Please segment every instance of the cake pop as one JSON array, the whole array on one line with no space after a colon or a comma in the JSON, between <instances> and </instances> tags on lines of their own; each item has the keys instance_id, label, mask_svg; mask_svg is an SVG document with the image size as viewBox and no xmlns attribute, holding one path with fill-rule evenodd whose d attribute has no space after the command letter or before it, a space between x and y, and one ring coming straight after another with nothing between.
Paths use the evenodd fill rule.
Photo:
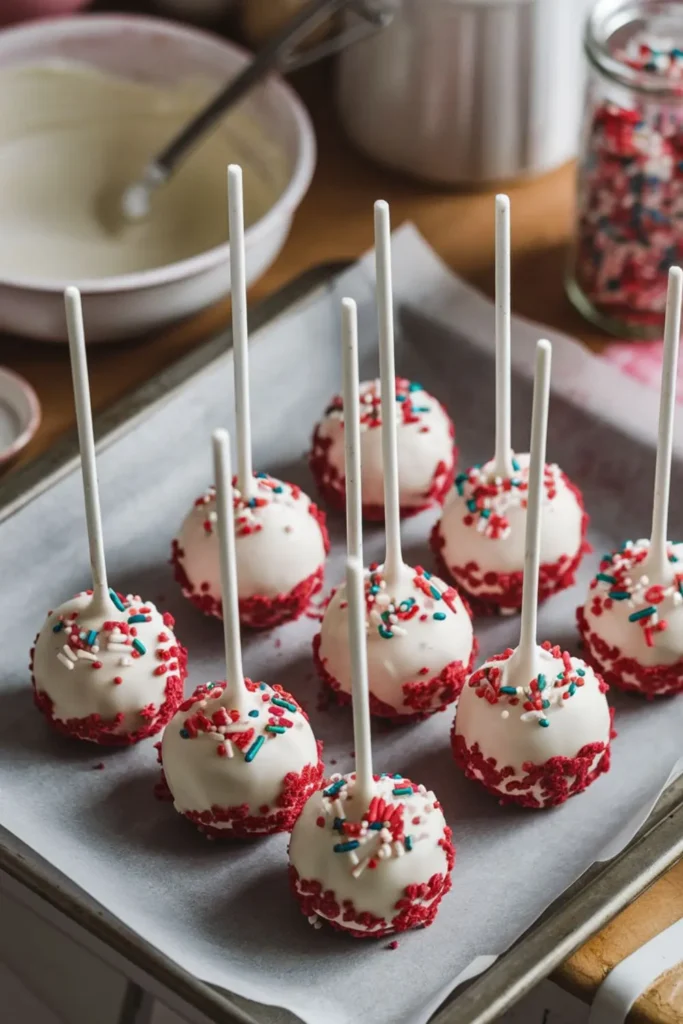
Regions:
<instances>
[{"instance_id":1,"label":"cake pop","mask_svg":"<svg viewBox=\"0 0 683 1024\"><path fill-rule=\"evenodd\" d=\"M466 591L477 611L513 613L521 607L524 554L524 541L529 473L529 457L525 454L515 455L511 449L510 376L510 226L508 197L500 194L496 199L496 438L494 459L481 466L475 466L458 475L440 521L433 528L431 544L440 573ZM588 522L581 493L556 464L545 465L543 478L544 510L541 538L541 562L539 578L539 601L574 584L577 567L588 548L585 539Z\"/></svg>"},{"instance_id":2,"label":"cake pop","mask_svg":"<svg viewBox=\"0 0 683 1024\"><path fill-rule=\"evenodd\" d=\"M639 693L649 698L683 692L683 544L667 541L668 516L683 282L683 270L671 268L667 300L659 426L651 536L649 540L627 541L616 551L603 556L598 573L591 583L585 606L578 609L578 621L587 657L602 672L609 683L624 690Z\"/></svg>"},{"instance_id":3,"label":"cake pop","mask_svg":"<svg viewBox=\"0 0 683 1024\"><path fill-rule=\"evenodd\" d=\"M182 699L188 656L173 634L174 618L136 595L123 595L109 588L105 561L81 301L78 289L68 288L65 294L65 301L84 490L93 587L50 611L31 651L31 669L35 703L59 732L104 745L129 745L157 733L173 715Z\"/></svg>"},{"instance_id":4,"label":"cake pop","mask_svg":"<svg viewBox=\"0 0 683 1024\"><path fill-rule=\"evenodd\" d=\"M330 550L324 515L297 485L283 482L265 473L253 474L250 417L247 315L242 178L241 167L231 166L228 172L232 303L238 459L238 473L233 489L236 529L236 554L238 571L240 619L244 625L256 628L269 628L300 616L308 607L311 597L322 588L325 556ZM173 543L172 556L176 577L185 595L205 614L221 616L215 488L209 488L194 504Z\"/></svg>"},{"instance_id":5,"label":"cake pop","mask_svg":"<svg viewBox=\"0 0 683 1024\"><path fill-rule=\"evenodd\" d=\"M293 829L289 849L291 886L305 916L316 928L326 923L357 938L378 938L433 923L443 896L449 891L455 854L451 833L435 794L399 774L373 776L368 695L363 570L359 559L347 559L347 583L352 661L354 732L356 773L333 776L326 787L311 795Z\"/></svg>"},{"instance_id":6,"label":"cake pop","mask_svg":"<svg viewBox=\"0 0 683 1024\"><path fill-rule=\"evenodd\" d=\"M172 795L175 807L209 837L242 837L290 830L309 796L321 785L323 776L322 747L315 739L307 717L295 699L280 686L245 679L242 664L229 441L226 431L218 431L213 435L219 564L224 602L223 617L227 681L201 685L179 710L164 732L160 753L165 782Z\"/></svg>"},{"instance_id":7,"label":"cake pop","mask_svg":"<svg viewBox=\"0 0 683 1024\"><path fill-rule=\"evenodd\" d=\"M477 653L470 615L458 593L421 568L411 568L404 563L401 548L397 477L396 410L392 397L394 377L388 206L380 202L376 208L378 288L380 319L380 360L383 389L384 449L387 551L384 566L372 564L365 578L370 697L371 708L374 714L402 721L440 710L456 699ZM333 593L326 608L320 630L314 641L314 655L321 678L346 702L351 692L351 665L348 638L348 601L344 584ZM350 486L360 488L360 477L352 479L352 461L361 451L358 417L350 416L345 435L347 470L347 519L348 553L356 557L360 550L361 527L360 500L349 500ZM355 305L347 299L343 312L344 338L344 386L346 407L354 411L358 408L358 372Z\"/></svg>"},{"instance_id":8,"label":"cake pop","mask_svg":"<svg viewBox=\"0 0 683 1024\"><path fill-rule=\"evenodd\" d=\"M460 698L451 735L455 760L468 778L479 782L504 803L513 802L530 808L556 806L584 789L609 768L612 718L605 694L608 686L588 665L557 647L537 644L538 580L541 544L541 494L546 443L551 351L548 341L538 343L533 410L526 535L526 545L520 641L518 647L488 660L468 681Z\"/></svg>"}]
</instances>

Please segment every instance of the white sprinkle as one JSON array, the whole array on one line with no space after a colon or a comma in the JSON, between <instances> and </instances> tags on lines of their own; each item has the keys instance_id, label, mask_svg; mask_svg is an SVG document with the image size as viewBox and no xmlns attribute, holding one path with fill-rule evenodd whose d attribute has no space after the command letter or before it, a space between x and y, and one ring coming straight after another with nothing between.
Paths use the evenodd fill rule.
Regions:
<instances>
[{"instance_id":1,"label":"white sprinkle","mask_svg":"<svg viewBox=\"0 0 683 1024\"><path fill-rule=\"evenodd\" d=\"M234 757L234 750L233 745L231 741L226 739L225 744L226 754L229 760Z\"/></svg>"},{"instance_id":2,"label":"white sprinkle","mask_svg":"<svg viewBox=\"0 0 683 1024\"><path fill-rule=\"evenodd\" d=\"M101 651L100 650L99 646L96 644L91 647L92 654L97 654Z\"/></svg>"},{"instance_id":3,"label":"white sprinkle","mask_svg":"<svg viewBox=\"0 0 683 1024\"><path fill-rule=\"evenodd\" d=\"M79 649L77 653L78 658L94 662L97 660L96 655L88 651L83 650Z\"/></svg>"},{"instance_id":4,"label":"white sprinkle","mask_svg":"<svg viewBox=\"0 0 683 1024\"><path fill-rule=\"evenodd\" d=\"M77 658L76 654L70 646L64 645L63 650L64 654L73 661L75 662Z\"/></svg>"},{"instance_id":5,"label":"white sprinkle","mask_svg":"<svg viewBox=\"0 0 683 1024\"><path fill-rule=\"evenodd\" d=\"M121 657L118 662L119 666L125 667L129 667L132 663L132 659L128 657Z\"/></svg>"},{"instance_id":6,"label":"white sprinkle","mask_svg":"<svg viewBox=\"0 0 683 1024\"><path fill-rule=\"evenodd\" d=\"M510 716L510 712L507 710L502 710L501 715L502 719L507 720Z\"/></svg>"},{"instance_id":7,"label":"white sprinkle","mask_svg":"<svg viewBox=\"0 0 683 1024\"><path fill-rule=\"evenodd\" d=\"M131 645L122 643L113 643L109 642L107 646L107 650L114 653L129 653L130 651Z\"/></svg>"},{"instance_id":8,"label":"white sprinkle","mask_svg":"<svg viewBox=\"0 0 683 1024\"><path fill-rule=\"evenodd\" d=\"M69 669L73 671L74 662L70 660L60 651L57 655L58 660Z\"/></svg>"}]
</instances>

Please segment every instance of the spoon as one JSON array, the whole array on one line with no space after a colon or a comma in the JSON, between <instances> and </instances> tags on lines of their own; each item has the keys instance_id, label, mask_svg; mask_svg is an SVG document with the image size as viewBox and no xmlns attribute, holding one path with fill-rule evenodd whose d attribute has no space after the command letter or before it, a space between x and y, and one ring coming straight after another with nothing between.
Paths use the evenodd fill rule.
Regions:
<instances>
[{"instance_id":1,"label":"spoon","mask_svg":"<svg viewBox=\"0 0 683 1024\"><path fill-rule=\"evenodd\" d=\"M383 0L382 5L376 0L311 0L260 50L246 68L231 81L189 122L145 168L137 181L131 183L123 192L105 198L100 218L110 226L138 222L149 216L153 194L169 180L189 153L243 97L272 70L290 71L308 64L340 49L373 31L389 24L393 17L394 0ZM331 16L347 8L359 15L365 22L307 52L295 54L296 47Z\"/></svg>"}]
</instances>

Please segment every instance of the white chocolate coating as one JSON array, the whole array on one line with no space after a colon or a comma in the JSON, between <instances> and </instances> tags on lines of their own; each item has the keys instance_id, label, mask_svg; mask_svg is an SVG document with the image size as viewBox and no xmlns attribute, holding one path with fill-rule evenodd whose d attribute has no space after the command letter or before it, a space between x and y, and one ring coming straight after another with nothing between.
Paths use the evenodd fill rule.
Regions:
<instances>
[{"instance_id":1,"label":"white chocolate coating","mask_svg":"<svg viewBox=\"0 0 683 1024\"><path fill-rule=\"evenodd\" d=\"M459 579L462 571L469 563L476 563L475 580L468 576L466 585L468 592L481 599L493 599L502 592L499 582L484 580L487 573L508 574L523 573L526 525L526 499L528 484L529 454L523 454L516 457L519 470L515 472L510 485L493 477L493 462L486 463L480 470L472 469L457 478L455 487L446 503L438 529L445 542L441 552L448 569ZM583 511L557 465L547 465L544 480L540 559L542 565L563 563L569 566L581 552L583 541L582 529ZM489 483L497 487L498 494L490 496L483 496L478 488ZM468 502L475 500L485 516L468 508Z\"/></svg>"},{"instance_id":2,"label":"white chocolate coating","mask_svg":"<svg viewBox=\"0 0 683 1024\"><path fill-rule=\"evenodd\" d=\"M119 714L124 717L112 732L115 736L137 732L150 722L166 700L165 691L169 674L184 677L177 655L168 656L179 645L171 629L165 624L161 614L152 603L130 595L125 600L125 611L115 610L107 619L113 629L103 629L105 622L101 615L93 615L91 595L82 593L50 612L36 642L33 669L36 691L50 698L54 718L62 723L97 715L108 723ZM115 627L118 623L136 631L134 636ZM129 626L129 620L142 612L145 621L136 621ZM92 644L87 640L91 630L97 635ZM77 627L73 639L70 635L75 623ZM146 708L146 717L139 713ZM182 688L177 700L182 699Z\"/></svg>"},{"instance_id":3,"label":"white chocolate coating","mask_svg":"<svg viewBox=\"0 0 683 1024\"><path fill-rule=\"evenodd\" d=\"M524 705L530 698L529 680L520 678L509 659L492 659L474 674L463 690L456 711L455 734L462 737L470 750L476 743L483 758L494 759L497 771L510 767L514 770L502 782L501 792L512 792L510 784L526 777L525 763L540 766L552 758L561 757L573 759L584 746L597 743L606 745L610 743L611 725L610 710L599 678L591 668L578 658L571 658L571 680L567 682L566 666L556 647L552 652L538 647L539 677L544 676L544 685L539 694L540 708L527 711ZM516 695L499 692L497 702L491 703L484 694L492 694L494 687L483 678L492 670L501 672L495 686L519 688ZM538 782L528 792L542 804L545 798L542 782ZM595 767L601 755L596 755L590 770ZM481 780L481 772L474 772Z\"/></svg>"},{"instance_id":4,"label":"white chocolate coating","mask_svg":"<svg viewBox=\"0 0 683 1024\"><path fill-rule=\"evenodd\" d=\"M433 587L437 594L446 594L446 599L427 595L415 582L419 573L405 565L399 583L391 595L381 583L375 606L371 606L367 617L368 639L367 646L370 695L392 709L395 715L414 715L418 709L406 702L405 685L425 683L440 675L446 666L459 660L467 670L472 655L474 642L471 618L457 592L429 573L421 577L424 586ZM339 683L341 692L348 694L352 692L346 587L343 583L332 595L322 622L318 655L326 672ZM379 615L391 607L405 606L411 603L419 609L408 621L401 618L385 627ZM381 567L376 573L366 572L366 605L371 595L371 575L382 580ZM457 697L454 693L443 703L435 693L432 706L420 710L433 710ZM389 629L392 637L381 635Z\"/></svg>"},{"instance_id":5,"label":"white chocolate coating","mask_svg":"<svg viewBox=\"0 0 683 1024\"><path fill-rule=\"evenodd\" d=\"M403 509L420 508L429 502L430 491L435 484L445 486L448 475L453 470L454 456L453 424L440 403L418 385L398 378L397 383L399 489L399 503ZM363 506L384 507L380 382L375 380L360 383L361 425L361 483ZM343 483L345 477L343 401L337 397L318 427L317 436L322 443L329 444L326 455L329 468L321 481L322 485L335 481ZM440 463L443 467L436 482L435 477Z\"/></svg>"},{"instance_id":6,"label":"white chocolate coating","mask_svg":"<svg viewBox=\"0 0 683 1024\"><path fill-rule=\"evenodd\" d=\"M628 543L620 550L602 560L599 576L592 581L583 611L588 629L614 650L614 659L599 651L598 658L605 670L611 670L615 660L631 659L645 668L673 665L683 659L683 543L669 545L671 573L666 580L645 577L639 567L649 551L649 540L643 539ZM619 665L619 682L644 689L636 676ZM653 613L629 622L629 617L644 612L651 608ZM683 667L679 687L683 689Z\"/></svg>"},{"instance_id":7,"label":"white chocolate coating","mask_svg":"<svg viewBox=\"0 0 683 1024\"><path fill-rule=\"evenodd\" d=\"M308 801L292 832L289 850L290 863L303 881L318 881L325 891L333 891L340 913L333 917L319 909L310 916L311 923L319 925L321 920L331 920L351 931L380 930L384 933L393 929L400 912L397 906L409 886L426 885L436 874L447 878L450 872L449 861L450 834L435 795L423 786L415 787L401 776L382 776L375 783L375 795L385 802L380 819L393 813L387 807L399 805L400 835L411 838L393 841L392 831L366 828L356 841L360 844L350 852L335 852L335 847L352 839L333 826L343 819L358 823L362 813L368 826L375 818L366 808L355 810L354 802L355 775L335 775L326 789L317 791ZM384 923L384 928L370 929L359 921L343 920L341 905L345 900L351 901L356 914L370 914ZM405 787L412 790L409 795L394 795L394 791ZM434 901L426 900L424 910ZM377 866L369 867L373 859Z\"/></svg>"},{"instance_id":8,"label":"white chocolate coating","mask_svg":"<svg viewBox=\"0 0 683 1024\"><path fill-rule=\"evenodd\" d=\"M325 539L319 523L310 512L312 502L301 490L261 473L255 477L255 499L262 503L256 507L246 507L237 489L233 489L235 510L238 593L241 601L260 596L272 599L289 593L323 566L325 559ZM180 560L195 592L210 593L219 603L221 594L216 525L215 489L211 487L193 506L182 526L176 543L182 552Z\"/></svg>"},{"instance_id":9,"label":"white chocolate coating","mask_svg":"<svg viewBox=\"0 0 683 1024\"><path fill-rule=\"evenodd\" d=\"M290 773L300 774L307 766L318 766L318 749L310 724L297 705L291 703L291 697L261 682L247 696L244 713L235 720L226 719L226 724L220 724L231 707L220 682L211 690L201 687L195 692L192 708L187 701L176 714L164 732L161 751L164 774L177 811L182 814L208 812L215 808L226 810L247 806L247 817L261 818L277 810L285 779ZM212 723L207 730L188 731L188 721L199 713ZM231 832L234 826L233 820L211 820L212 828ZM269 724L277 723L282 719L291 724L280 733L268 731ZM253 734L246 740L231 741L229 736L249 732ZM273 698L295 707L294 711L270 702ZM266 825L248 829L255 833L269 830ZM264 740L252 758L249 753L260 740ZM218 713L217 723L212 717Z\"/></svg>"}]
</instances>

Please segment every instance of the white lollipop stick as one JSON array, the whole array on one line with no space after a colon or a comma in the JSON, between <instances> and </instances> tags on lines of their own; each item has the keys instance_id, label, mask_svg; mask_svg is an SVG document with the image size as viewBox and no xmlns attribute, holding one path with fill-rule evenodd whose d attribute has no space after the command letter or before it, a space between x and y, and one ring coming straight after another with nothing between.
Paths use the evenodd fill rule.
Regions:
<instances>
[{"instance_id":1,"label":"white lollipop stick","mask_svg":"<svg viewBox=\"0 0 683 1024\"><path fill-rule=\"evenodd\" d=\"M366 812L372 798L374 789L373 778L367 658L366 612L363 565L357 558L348 557L346 565L346 581L349 606L349 618L354 738L356 769L356 786L353 794L358 796L358 802L354 801L354 806L360 818Z\"/></svg>"},{"instance_id":2,"label":"white lollipop stick","mask_svg":"<svg viewBox=\"0 0 683 1024\"><path fill-rule=\"evenodd\" d=\"M657 582L668 582L674 571L668 559L667 545L669 500L676 396L679 346L681 325L681 306L683 298L683 271L678 267L670 268L666 308L662 375L659 420L651 542L648 555L642 566L642 573Z\"/></svg>"},{"instance_id":3,"label":"white lollipop stick","mask_svg":"<svg viewBox=\"0 0 683 1024\"><path fill-rule=\"evenodd\" d=\"M496 196L495 209L495 229L496 251L495 276L495 330L496 352L496 429L494 467L494 475L507 479L513 474L511 441L511 381L510 326L511 322L510 277L510 197L501 194Z\"/></svg>"},{"instance_id":4,"label":"white lollipop stick","mask_svg":"<svg viewBox=\"0 0 683 1024\"><path fill-rule=\"evenodd\" d=\"M243 497L249 498L253 489L248 343L246 271L242 169L237 165L229 165L228 170L228 200L233 342L236 419L236 433L238 464L238 487Z\"/></svg>"},{"instance_id":5,"label":"white lollipop stick","mask_svg":"<svg viewBox=\"0 0 683 1024\"><path fill-rule=\"evenodd\" d=\"M398 582L403 565L400 529L400 516L397 417L396 413L393 299L391 257L390 219L389 206L385 201L378 201L375 205L376 280L379 335L379 353L381 389L382 441L386 543L386 556L384 566L384 573L389 586Z\"/></svg>"},{"instance_id":6,"label":"white lollipop stick","mask_svg":"<svg viewBox=\"0 0 683 1024\"><path fill-rule=\"evenodd\" d=\"M347 556L357 558L362 564L362 506L361 483L359 378L357 324L357 305L353 299L342 299L343 388L345 451L345 480L346 502Z\"/></svg>"},{"instance_id":7,"label":"white lollipop stick","mask_svg":"<svg viewBox=\"0 0 683 1024\"><path fill-rule=\"evenodd\" d=\"M93 580L93 609L105 616L116 612L110 597L107 576L96 465L95 447L83 318L80 292L76 287L70 287L65 290L65 304L73 385L81 461L90 562Z\"/></svg>"},{"instance_id":8,"label":"white lollipop stick","mask_svg":"<svg viewBox=\"0 0 683 1024\"><path fill-rule=\"evenodd\" d=\"M246 704L241 645L235 546L232 476L229 434L224 430L216 430L213 435L213 450L216 487L216 501L222 597L222 616L223 620L226 664L227 697L233 707L243 712Z\"/></svg>"},{"instance_id":9,"label":"white lollipop stick","mask_svg":"<svg viewBox=\"0 0 683 1024\"><path fill-rule=\"evenodd\" d=\"M527 507L527 515L520 642L510 663L511 669L520 673L524 686L537 676L537 623L541 533L541 512L546 452L552 345L546 340L540 340L537 346L534 386Z\"/></svg>"}]
</instances>

